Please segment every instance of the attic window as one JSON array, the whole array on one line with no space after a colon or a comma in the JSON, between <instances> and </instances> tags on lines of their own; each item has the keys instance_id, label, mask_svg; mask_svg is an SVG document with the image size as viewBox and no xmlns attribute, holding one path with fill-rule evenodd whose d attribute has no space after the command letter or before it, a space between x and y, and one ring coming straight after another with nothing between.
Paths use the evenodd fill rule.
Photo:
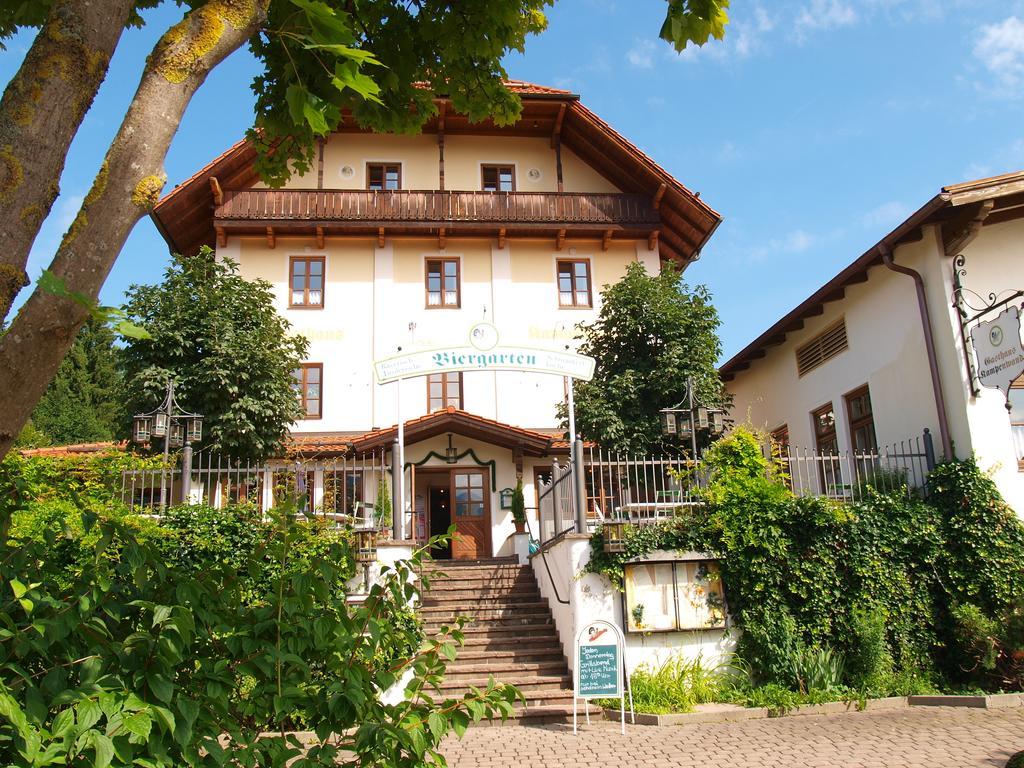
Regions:
<instances>
[{"instance_id":1,"label":"attic window","mask_svg":"<svg viewBox=\"0 0 1024 768\"><path fill-rule=\"evenodd\" d=\"M798 375L803 376L844 351L848 348L847 335L844 318L842 319L796 350L796 356Z\"/></svg>"}]
</instances>

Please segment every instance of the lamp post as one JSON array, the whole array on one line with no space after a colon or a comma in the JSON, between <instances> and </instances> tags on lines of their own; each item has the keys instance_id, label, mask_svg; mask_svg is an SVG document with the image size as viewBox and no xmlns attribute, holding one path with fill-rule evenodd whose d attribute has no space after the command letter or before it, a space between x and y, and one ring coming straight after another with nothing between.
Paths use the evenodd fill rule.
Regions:
<instances>
[{"instance_id":1,"label":"lamp post","mask_svg":"<svg viewBox=\"0 0 1024 768\"><path fill-rule=\"evenodd\" d=\"M693 461L697 461L697 432L706 432L712 436L719 436L725 432L725 410L718 408L710 408L700 403L695 396L692 378L686 377L686 394L683 400L675 406L660 410L662 433L667 437L676 436L690 441Z\"/></svg>"},{"instance_id":2,"label":"lamp post","mask_svg":"<svg viewBox=\"0 0 1024 768\"><path fill-rule=\"evenodd\" d=\"M183 448L182 459L182 500L187 499L190 493L191 475L192 442L201 440L203 415L187 412L178 405L174 395L174 381L169 377L164 401L155 410L134 416L133 441L140 444L151 443L154 438L163 439L163 460L161 474L160 503L161 512L167 508L167 483L166 472L171 448Z\"/></svg>"}]
</instances>

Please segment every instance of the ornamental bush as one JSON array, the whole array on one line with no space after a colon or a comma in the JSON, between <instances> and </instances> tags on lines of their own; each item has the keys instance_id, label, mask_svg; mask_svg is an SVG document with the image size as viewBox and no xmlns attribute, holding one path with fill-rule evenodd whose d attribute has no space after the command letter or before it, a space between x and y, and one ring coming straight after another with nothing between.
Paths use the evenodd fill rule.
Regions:
<instances>
[{"instance_id":1,"label":"ornamental bush","mask_svg":"<svg viewBox=\"0 0 1024 768\"><path fill-rule=\"evenodd\" d=\"M43 501L31 500L32 472L0 472L0 481L10 493L0 516L0 765L191 766L334 766L341 762L402 767L445 764L437 746L449 731L462 732L472 720L511 713L518 691L495 683L458 699L443 699L438 692L446 659L452 659L463 636L459 622L428 640L408 608L420 589L413 575L425 550L387 570L362 601L349 602L347 585L355 572L350 536L295 517L288 502L268 521L243 507L224 510L186 508L169 510L164 524L146 523L93 500L84 511L56 493ZM380 694L401 680L405 696L396 704L383 704ZM312 732L300 742L293 729Z\"/></svg>"},{"instance_id":2,"label":"ornamental bush","mask_svg":"<svg viewBox=\"0 0 1024 768\"><path fill-rule=\"evenodd\" d=\"M755 685L770 684L795 689L799 684L797 670L806 660L832 654L829 667L842 670L842 684L881 695L921 691L940 683L948 688L1023 689L1024 679L1024 527L974 460L946 462L930 473L928 501L911 496L905 488L880 492L867 484L862 502L842 503L823 498L796 498L788 489L781 469L762 453L759 436L739 428L708 450L704 469L710 478L701 507L681 510L675 518L655 526L627 527L624 553L603 553L600 530L594 536L588 571L604 574L621 589L624 562L657 549L706 551L719 558L730 614L743 631L736 650Z\"/></svg>"}]
</instances>

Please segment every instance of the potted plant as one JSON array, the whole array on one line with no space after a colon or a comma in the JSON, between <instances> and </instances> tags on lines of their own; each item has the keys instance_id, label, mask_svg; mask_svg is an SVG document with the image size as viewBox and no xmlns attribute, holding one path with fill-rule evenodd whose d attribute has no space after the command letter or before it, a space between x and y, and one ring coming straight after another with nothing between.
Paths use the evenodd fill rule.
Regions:
<instances>
[{"instance_id":1,"label":"potted plant","mask_svg":"<svg viewBox=\"0 0 1024 768\"><path fill-rule=\"evenodd\" d=\"M522 480L520 476L511 498L511 512L516 534L520 534L525 533L526 521L525 504Z\"/></svg>"}]
</instances>

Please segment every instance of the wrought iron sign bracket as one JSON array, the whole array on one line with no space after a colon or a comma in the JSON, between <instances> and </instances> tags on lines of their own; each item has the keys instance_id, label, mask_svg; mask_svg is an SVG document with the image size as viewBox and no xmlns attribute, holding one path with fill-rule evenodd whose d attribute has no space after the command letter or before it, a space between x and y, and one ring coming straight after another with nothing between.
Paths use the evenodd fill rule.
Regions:
<instances>
[{"instance_id":1,"label":"wrought iron sign bracket","mask_svg":"<svg viewBox=\"0 0 1024 768\"><path fill-rule=\"evenodd\" d=\"M980 383L972 355L971 329L986 317L1002 309L1024 296L1024 290L1009 289L997 292L991 292L984 296L964 286L964 278L967 274L966 257L962 252L953 259L953 279L952 306L956 310L959 321L958 326L965 364L968 374L968 385L972 396L977 397L980 393Z\"/></svg>"}]
</instances>

